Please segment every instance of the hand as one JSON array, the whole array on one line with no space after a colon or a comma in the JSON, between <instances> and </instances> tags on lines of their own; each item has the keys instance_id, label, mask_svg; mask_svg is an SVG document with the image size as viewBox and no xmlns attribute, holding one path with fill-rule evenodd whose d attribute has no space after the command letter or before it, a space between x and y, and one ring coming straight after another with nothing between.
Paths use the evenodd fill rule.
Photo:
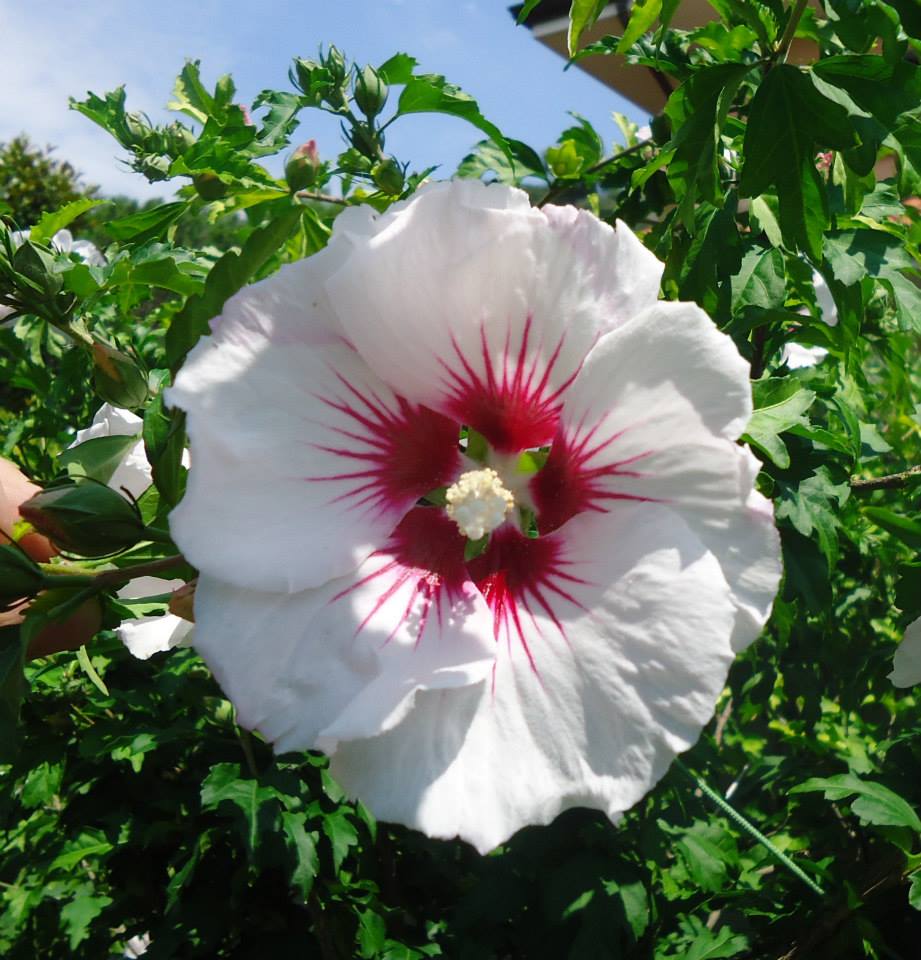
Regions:
<instances>
[{"instance_id":1,"label":"hand","mask_svg":"<svg viewBox=\"0 0 921 960\"><path fill-rule=\"evenodd\" d=\"M76 649L92 638L99 629L101 622L101 607L95 598L86 602L66 620L48 625L33 638L27 652L28 658L48 656L59 651ZM40 490L29 481L15 465L0 458L0 543L9 542L13 527L20 520L19 506ZM56 553L55 549L47 539L32 532L21 539L18 544L37 562L46 562ZM22 623L27 603L23 603L12 610L0 613L0 627Z\"/></svg>"}]
</instances>

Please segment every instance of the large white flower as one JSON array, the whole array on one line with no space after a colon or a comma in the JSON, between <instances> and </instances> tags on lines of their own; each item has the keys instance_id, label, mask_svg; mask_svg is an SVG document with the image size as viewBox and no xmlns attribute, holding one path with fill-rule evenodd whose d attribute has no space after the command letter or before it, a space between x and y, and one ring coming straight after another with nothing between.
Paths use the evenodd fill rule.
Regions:
<instances>
[{"instance_id":1,"label":"large white flower","mask_svg":"<svg viewBox=\"0 0 921 960\"><path fill-rule=\"evenodd\" d=\"M109 486L138 498L152 483L151 467L147 459L141 432L144 421L130 411L105 403L98 409L90 426L77 432L72 447L96 438L112 436L137 436L137 441L126 450L108 482ZM193 623L169 613L161 616L147 616L123 622L116 633L132 655L140 659L147 659L155 653L166 651L174 647L189 644ZM118 591L118 596L128 600L168 593L183 585L183 581L149 577L135 579Z\"/></svg>"},{"instance_id":2,"label":"large white flower","mask_svg":"<svg viewBox=\"0 0 921 960\"><path fill-rule=\"evenodd\" d=\"M384 214L356 207L339 216L328 249L236 294L185 363L167 400L187 411L194 460L186 496L170 518L174 539L202 573L196 598L196 645L235 704L242 724L260 730L281 751L318 747L330 754L333 774L381 819L405 823L438 837L462 836L485 852L528 823L546 823L569 806L595 806L615 820L662 776L675 754L694 744L723 686L732 657L756 637L768 615L779 577L779 548L769 503L753 490L757 462L735 442L752 412L747 368L732 344L694 304L656 302L662 266L622 223L614 230L586 212L566 207L532 208L524 192L470 181L430 185ZM491 531L488 547L472 560L469 539Z\"/></svg>"},{"instance_id":3,"label":"large white flower","mask_svg":"<svg viewBox=\"0 0 921 960\"><path fill-rule=\"evenodd\" d=\"M903 638L897 649L893 659L893 670L888 676L896 687L906 687L921 683L921 617L911 623L905 630Z\"/></svg>"}]
</instances>

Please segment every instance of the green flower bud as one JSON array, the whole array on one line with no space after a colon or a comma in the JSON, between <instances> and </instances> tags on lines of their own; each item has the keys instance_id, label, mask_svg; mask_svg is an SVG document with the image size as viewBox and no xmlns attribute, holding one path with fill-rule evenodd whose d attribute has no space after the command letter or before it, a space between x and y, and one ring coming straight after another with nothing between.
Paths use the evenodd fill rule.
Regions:
<instances>
[{"instance_id":1,"label":"green flower bud","mask_svg":"<svg viewBox=\"0 0 921 960\"><path fill-rule=\"evenodd\" d=\"M314 185L322 165L317 150L315 140L310 140L297 148L288 160L285 167L285 177L291 191L295 192L305 189Z\"/></svg>"},{"instance_id":2,"label":"green flower bud","mask_svg":"<svg viewBox=\"0 0 921 960\"><path fill-rule=\"evenodd\" d=\"M387 100L389 89L376 70L370 66L365 66L357 75L353 87L354 98L360 109L368 119L372 119L382 110Z\"/></svg>"},{"instance_id":3,"label":"green flower bud","mask_svg":"<svg viewBox=\"0 0 921 960\"><path fill-rule=\"evenodd\" d=\"M32 597L40 591L44 584L44 577L41 570L24 552L21 548L8 544L0 546L0 609L7 609L19 601Z\"/></svg>"},{"instance_id":4,"label":"green flower bud","mask_svg":"<svg viewBox=\"0 0 921 960\"><path fill-rule=\"evenodd\" d=\"M397 161L392 157L386 157L372 168L371 175L375 184L382 192L392 195L400 195L404 185L404 173Z\"/></svg>"},{"instance_id":5,"label":"green flower bud","mask_svg":"<svg viewBox=\"0 0 921 960\"><path fill-rule=\"evenodd\" d=\"M148 396L147 377L136 361L121 351L95 338L92 348L94 367L94 384L96 391L101 398L115 406L125 408L136 408L142 405Z\"/></svg>"},{"instance_id":6,"label":"green flower bud","mask_svg":"<svg viewBox=\"0 0 921 960\"><path fill-rule=\"evenodd\" d=\"M193 177L192 181L198 195L202 199L206 201L213 201L221 199L227 195L227 186L216 174L208 172L197 175Z\"/></svg>"},{"instance_id":7,"label":"green flower bud","mask_svg":"<svg viewBox=\"0 0 921 960\"><path fill-rule=\"evenodd\" d=\"M125 550L145 538L145 526L135 505L110 487L86 477L48 487L20 506L20 514L39 532L65 551L86 557L99 557Z\"/></svg>"},{"instance_id":8,"label":"green flower bud","mask_svg":"<svg viewBox=\"0 0 921 960\"><path fill-rule=\"evenodd\" d=\"M341 83L345 80L347 71L345 58L338 48L333 45L329 49L325 57L322 58L323 65L327 70L332 81L337 84Z\"/></svg>"}]
</instances>

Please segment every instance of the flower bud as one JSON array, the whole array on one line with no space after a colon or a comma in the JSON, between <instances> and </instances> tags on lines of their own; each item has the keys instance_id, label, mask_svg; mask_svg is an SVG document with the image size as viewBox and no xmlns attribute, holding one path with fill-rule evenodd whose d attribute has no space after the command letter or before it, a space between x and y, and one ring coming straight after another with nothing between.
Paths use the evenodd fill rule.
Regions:
<instances>
[{"instance_id":1,"label":"flower bud","mask_svg":"<svg viewBox=\"0 0 921 960\"><path fill-rule=\"evenodd\" d=\"M0 609L8 608L17 602L35 595L44 585L44 577L40 569L21 548L8 544L0 546Z\"/></svg>"},{"instance_id":2,"label":"flower bud","mask_svg":"<svg viewBox=\"0 0 921 960\"><path fill-rule=\"evenodd\" d=\"M136 361L121 351L95 338L92 348L94 367L94 384L96 391L101 398L114 406L122 408L137 408L143 404L148 395L147 378Z\"/></svg>"},{"instance_id":3,"label":"flower bud","mask_svg":"<svg viewBox=\"0 0 921 960\"><path fill-rule=\"evenodd\" d=\"M297 148L288 160L285 167L285 175L289 188L293 192L305 189L314 185L321 167L321 163L317 150L315 141L311 139Z\"/></svg>"},{"instance_id":4,"label":"flower bud","mask_svg":"<svg viewBox=\"0 0 921 960\"><path fill-rule=\"evenodd\" d=\"M372 119L382 110L386 102L389 90L387 85L373 67L367 65L357 74L353 88L354 98L360 109L368 119Z\"/></svg>"},{"instance_id":5,"label":"flower bud","mask_svg":"<svg viewBox=\"0 0 921 960\"><path fill-rule=\"evenodd\" d=\"M371 175L375 184L382 192L392 195L398 195L403 190L404 182L403 170L393 157L386 157L372 168Z\"/></svg>"},{"instance_id":6,"label":"flower bud","mask_svg":"<svg viewBox=\"0 0 921 960\"><path fill-rule=\"evenodd\" d=\"M48 487L20 506L19 513L39 532L63 550L85 557L98 557L118 552L134 545L145 537L145 527L136 507L116 491L103 484L84 476L75 480Z\"/></svg>"},{"instance_id":7,"label":"flower bud","mask_svg":"<svg viewBox=\"0 0 921 960\"><path fill-rule=\"evenodd\" d=\"M168 606L169 613L194 623L194 600L197 583L196 579L182 585L171 594Z\"/></svg>"},{"instance_id":8,"label":"flower bud","mask_svg":"<svg viewBox=\"0 0 921 960\"><path fill-rule=\"evenodd\" d=\"M336 84L340 84L346 79L346 63L343 54L333 44L329 49L325 57L322 58L324 66L328 72L331 80Z\"/></svg>"},{"instance_id":9,"label":"flower bud","mask_svg":"<svg viewBox=\"0 0 921 960\"><path fill-rule=\"evenodd\" d=\"M221 199L227 195L227 185L214 173L207 172L193 176L192 181L198 195L202 199L209 202Z\"/></svg>"}]
</instances>

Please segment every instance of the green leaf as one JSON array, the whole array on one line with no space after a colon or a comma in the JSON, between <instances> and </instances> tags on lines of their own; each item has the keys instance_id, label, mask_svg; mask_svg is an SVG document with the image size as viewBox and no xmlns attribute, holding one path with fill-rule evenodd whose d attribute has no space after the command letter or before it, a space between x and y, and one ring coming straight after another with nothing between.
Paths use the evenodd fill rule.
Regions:
<instances>
[{"instance_id":1,"label":"green leaf","mask_svg":"<svg viewBox=\"0 0 921 960\"><path fill-rule=\"evenodd\" d=\"M42 761L32 768L27 775L20 797L20 801L24 807L31 809L45 805L57 795L60 789L64 772L64 766L63 762Z\"/></svg>"},{"instance_id":2,"label":"green leaf","mask_svg":"<svg viewBox=\"0 0 921 960\"><path fill-rule=\"evenodd\" d=\"M64 468L70 476L85 476L107 484L127 453L138 442L138 434L125 436L107 436L90 439L64 451L59 457L57 462L58 468Z\"/></svg>"},{"instance_id":3,"label":"green leaf","mask_svg":"<svg viewBox=\"0 0 921 960\"><path fill-rule=\"evenodd\" d=\"M174 100L168 103L168 109L182 112L203 124L207 123L208 119L215 116L222 117L223 110L230 101L234 93L234 86L228 75L219 79L214 96L210 94L201 82L200 73L200 60L187 60L174 86Z\"/></svg>"},{"instance_id":4,"label":"green leaf","mask_svg":"<svg viewBox=\"0 0 921 960\"><path fill-rule=\"evenodd\" d=\"M519 12L516 21L519 25L525 22L530 14L543 0L525 0L520 11Z\"/></svg>"},{"instance_id":5,"label":"green leaf","mask_svg":"<svg viewBox=\"0 0 921 960\"><path fill-rule=\"evenodd\" d=\"M731 279L732 307L735 312L750 306L757 307L765 310L782 308L786 297L786 282L783 256L780 250L754 247L743 256L741 271Z\"/></svg>"},{"instance_id":6,"label":"green leaf","mask_svg":"<svg viewBox=\"0 0 921 960\"><path fill-rule=\"evenodd\" d=\"M181 311L175 315L166 334L167 356L172 368L176 369L201 336L208 332L208 322L219 315L227 299L242 288L253 276L284 244L299 221L301 213L299 208L293 207L252 232L245 242L240 252L228 251L214 266L207 277L203 292L190 298Z\"/></svg>"},{"instance_id":7,"label":"green leaf","mask_svg":"<svg viewBox=\"0 0 921 960\"><path fill-rule=\"evenodd\" d=\"M105 226L106 231L119 241L131 240L135 244L139 245L155 239L159 239L171 225L180 219L189 208L188 201L178 201L160 205L116 220L107 222Z\"/></svg>"},{"instance_id":8,"label":"green leaf","mask_svg":"<svg viewBox=\"0 0 921 960\"><path fill-rule=\"evenodd\" d=\"M114 849L114 845L107 840L101 832L87 832L82 834L76 839L67 843L63 852L56 856L50 865L49 871L60 870L66 873L71 870L84 859L98 857L109 852Z\"/></svg>"},{"instance_id":9,"label":"green leaf","mask_svg":"<svg viewBox=\"0 0 921 960\"><path fill-rule=\"evenodd\" d=\"M71 950L75 950L78 945L89 936L89 927L92 922L114 900L107 896L101 896L85 892L80 892L60 910L62 923L69 936L69 945Z\"/></svg>"},{"instance_id":10,"label":"green leaf","mask_svg":"<svg viewBox=\"0 0 921 960\"><path fill-rule=\"evenodd\" d=\"M84 197L69 203L57 210L46 212L30 230L29 238L33 243L49 244L55 233L67 226L87 211L101 204L109 202L103 199Z\"/></svg>"},{"instance_id":11,"label":"green leaf","mask_svg":"<svg viewBox=\"0 0 921 960\"><path fill-rule=\"evenodd\" d=\"M317 873L319 864L316 844L318 837L316 832L307 832L304 826L304 816L284 810L281 815L281 822L289 847L293 849L296 859L296 866L291 877L291 881L305 899L309 896Z\"/></svg>"},{"instance_id":12,"label":"green leaf","mask_svg":"<svg viewBox=\"0 0 921 960\"><path fill-rule=\"evenodd\" d=\"M752 102L744 140L744 161L740 182L740 194L752 198L771 191L777 194L779 206L779 223L786 243L807 253L816 260L821 259L822 235L828 223L827 201L824 187L815 166L817 144L834 149L847 149L857 141L845 108L819 93L809 74L793 66L781 65L770 71L757 90Z\"/></svg>"},{"instance_id":13,"label":"green leaf","mask_svg":"<svg viewBox=\"0 0 921 960\"><path fill-rule=\"evenodd\" d=\"M774 463L783 469L790 467L790 457L786 447L779 435L795 426L809 424L804 415L816 399L814 392L801 387L797 382L785 379L766 381L762 387L761 397L756 396L756 403L763 402L753 413L743 438L764 453Z\"/></svg>"},{"instance_id":14,"label":"green leaf","mask_svg":"<svg viewBox=\"0 0 921 960\"><path fill-rule=\"evenodd\" d=\"M177 505L182 495L184 483L182 464L186 433L184 412L177 408L169 409L165 408L164 393L161 389L144 413L143 436L146 455L151 466L153 481L163 500L171 506Z\"/></svg>"},{"instance_id":15,"label":"green leaf","mask_svg":"<svg viewBox=\"0 0 921 960\"><path fill-rule=\"evenodd\" d=\"M915 909L921 911L921 873L915 873L911 879L908 898L909 905Z\"/></svg>"},{"instance_id":16,"label":"green leaf","mask_svg":"<svg viewBox=\"0 0 921 960\"><path fill-rule=\"evenodd\" d=\"M567 38L569 57L574 57L578 49L580 39L584 32L592 27L607 4L607 0L571 0L569 15L569 24ZM661 9L661 0L646 0L655 4ZM640 30L638 35L645 31Z\"/></svg>"},{"instance_id":17,"label":"green leaf","mask_svg":"<svg viewBox=\"0 0 921 960\"><path fill-rule=\"evenodd\" d=\"M86 649L85 645L81 645L77 651L77 658L81 667L89 679L93 684L104 696L109 697L109 692L104 682L97 672L90 659Z\"/></svg>"},{"instance_id":18,"label":"green leaf","mask_svg":"<svg viewBox=\"0 0 921 960\"><path fill-rule=\"evenodd\" d=\"M410 77L400 96L396 115L401 116L415 113L434 112L455 116L466 120L493 140L511 160L511 151L505 138L499 129L482 115L476 101L458 87L447 82L443 76L435 75L419 75Z\"/></svg>"},{"instance_id":19,"label":"green leaf","mask_svg":"<svg viewBox=\"0 0 921 960\"><path fill-rule=\"evenodd\" d=\"M282 91L264 90L257 97L252 105L254 110L265 106L269 108L262 120L262 124L256 138L259 146L248 151L251 155L265 155L277 152L289 144L292 135L298 124L298 114L304 105L302 96L294 93Z\"/></svg>"},{"instance_id":20,"label":"green leaf","mask_svg":"<svg viewBox=\"0 0 921 960\"><path fill-rule=\"evenodd\" d=\"M913 549L921 551L921 521L913 519L886 508L869 506L864 509L864 514L877 525Z\"/></svg>"},{"instance_id":21,"label":"green leaf","mask_svg":"<svg viewBox=\"0 0 921 960\"><path fill-rule=\"evenodd\" d=\"M386 928L384 920L378 913L370 909L366 909L360 912L357 935L359 950L359 956L367 960L379 956L380 951L384 946L386 938Z\"/></svg>"},{"instance_id":22,"label":"green leaf","mask_svg":"<svg viewBox=\"0 0 921 960\"><path fill-rule=\"evenodd\" d=\"M702 834L688 832L675 843L675 848L682 858L692 880L700 889L710 892L718 892L724 886L727 875L724 851L712 840Z\"/></svg>"},{"instance_id":23,"label":"green leaf","mask_svg":"<svg viewBox=\"0 0 921 960\"><path fill-rule=\"evenodd\" d=\"M700 931L688 950L681 960L719 960L736 956L748 948L748 941L745 936L734 933L729 927L723 926L714 932L706 928Z\"/></svg>"},{"instance_id":24,"label":"green leaf","mask_svg":"<svg viewBox=\"0 0 921 960\"><path fill-rule=\"evenodd\" d=\"M857 228L831 232L825 237L824 252L836 279L847 286L859 283L866 276L874 277L885 283L894 294L898 319L902 329L921 332L921 289L901 271L916 268L917 264L905 249L903 240L885 231L866 228Z\"/></svg>"},{"instance_id":25,"label":"green leaf","mask_svg":"<svg viewBox=\"0 0 921 960\"><path fill-rule=\"evenodd\" d=\"M729 108L742 81L751 68L747 65L719 64L696 72L671 94L665 108L674 132L669 148L675 152L667 168L668 178L681 202L681 219L687 226L698 198L719 206L723 197L717 161L720 154L720 138Z\"/></svg>"},{"instance_id":26,"label":"green leaf","mask_svg":"<svg viewBox=\"0 0 921 960\"><path fill-rule=\"evenodd\" d=\"M812 778L790 789L791 793L823 791L825 798L832 801L845 799L855 794L859 797L852 804L851 809L861 819L874 825L906 827L921 834L921 819L915 811L902 797L880 784L862 780L851 772L827 778Z\"/></svg>"},{"instance_id":27,"label":"green leaf","mask_svg":"<svg viewBox=\"0 0 921 960\"><path fill-rule=\"evenodd\" d=\"M377 68L377 72L388 85L404 85L409 82L417 65L417 60L405 53L397 53Z\"/></svg>"},{"instance_id":28,"label":"green leaf","mask_svg":"<svg viewBox=\"0 0 921 960\"><path fill-rule=\"evenodd\" d=\"M277 794L271 787L262 786L257 779L241 778L239 763L218 763L212 767L201 788L200 797L203 810L217 809L222 803L229 803L239 812L245 825L244 835L249 851L254 851L258 844L260 821L260 809L265 802Z\"/></svg>"},{"instance_id":29,"label":"green leaf","mask_svg":"<svg viewBox=\"0 0 921 960\"><path fill-rule=\"evenodd\" d=\"M337 873L340 869L343 861L347 855L350 848L358 843L358 834L350 819L348 809L344 807L340 807L323 817L322 824L323 830L331 844L334 868Z\"/></svg>"},{"instance_id":30,"label":"green leaf","mask_svg":"<svg viewBox=\"0 0 921 960\"><path fill-rule=\"evenodd\" d=\"M788 520L803 537L815 537L830 571L837 562L839 554L837 538L840 525L840 511L850 495L850 485L846 482L835 485L826 466L821 466L809 477L797 484L792 484L782 480L777 481L779 497L776 503L775 514L778 519Z\"/></svg>"}]
</instances>

